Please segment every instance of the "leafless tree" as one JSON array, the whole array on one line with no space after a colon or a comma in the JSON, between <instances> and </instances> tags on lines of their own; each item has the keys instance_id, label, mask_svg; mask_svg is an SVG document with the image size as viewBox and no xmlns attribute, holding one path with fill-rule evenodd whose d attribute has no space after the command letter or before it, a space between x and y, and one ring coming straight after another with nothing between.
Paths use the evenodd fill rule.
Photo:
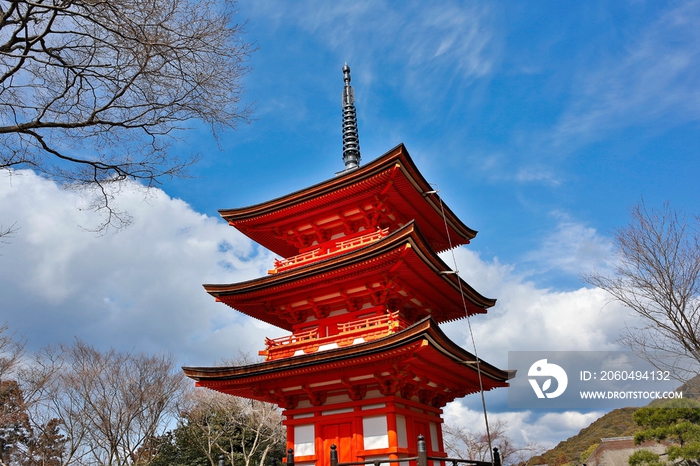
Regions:
<instances>
[{"instance_id":1,"label":"leafless tree","mask_svg":"<svg viewBox=\"0 0 700 466\"><path fill-rule=\"evenodd\" d=\"M9 326L7 323L0 325L0 380L5 380L14 377L19 363L24 352L24 341L17 340L14 335L9 333Z\"/></svg>"},{"instance_id":2,"label":"leafless tree","mask_svg":"<svg viewBox=\"0 0 700 466\"><path fill-rule=\"evenodd\" d=\"M696 216L689 221L683 213L675 210L667 203L660 209L647 209L643 201L630 208L631 219L628 225L615 231L614 242L617 255L614 271L610 274L593 273L583 277L585 281L608 292L614 300L620 302L640 318L639 324L626 326L620 338L624 344L660 369L671 371L678 380L686 381L700 372L700 219Z\"/></svg>"},{"instance_id":3,"label":"leafless tree","mask_svg":"<svg viewBox=\"0 0 700 466\"><path fill-rule=\"evenodd\" d=\"M228 406L229 398L208 390L194 390L189 392L181 412L182 417L186 420L187 428L186 432L189 442L196 446L197 450L203 453L212 466L217 464L218 455L222 453L218 445L220 440L228 435L233 435L235 423L229 420L234 415L232 407Z\"/></svg>"},{"instance_id":4,"label":"leafless tree","mask_svg":"<svg viewBox=\"0 0 700 466\"><path fill-rule=\"evenodd\" d=\"M203 452L212 466L216 466L219 455L224 454L229 464L238 464L242 461L245 466L256 464L263 465L271 451L286 438L280 410L272 404L249 400L203 389L197 389L192 392L188 401L188 405L182 414L191 435L190 441L198 445L199 450Z\"/></svg>"},{"instance_id":5,"label":"leafless tree","mask_svg":"<svg viewBox=\"0 0 700 466\"><path fill-rule=\"evenodd\" d=\"M112 196L126 180L135 180L147 187L155 186L163 177L182 175L184 169L196 159L196 155L183 159L176 158L167 148L179 130L187 128L191 119L203 122L216 134L221 130L234 127L249 117L249 108L240 104L242 89L241 77L248 71L246 62L254 47L242 40L243 26L234 22L234 1L226 0L0 0L0 146L0 169L28 167L76 188L92 189L95 196L92 208L106 212L105 227L119 225L127 218L113 207Z\"/></svg>"},{"instance_id":6,"label":"leafless tree","mask_svg":"<svg viewBox=\"0 0 700 466\"><path fill-rule=\"evenodd\" d=\"M485 432L472 430L464 427L454 427L446 425L443 428L443 437L446 450L450 457L454 457L479 461L491 461L491 453L489 447L489 440ZM512 465L523 464L530 458L544 452L545 448L535 443L531 443L524 446L518 445L507 434L507 422L499 420L490 424L491 447L498 448L502 463L507 466Z\"/></svg>"},{"instance_id":7,"label":"leafless tree","mask_svg":"<svg viewBox=\"0 0 700 466\"><path fill-rule=\"evenodd\" d=\"M43 394L44 402L41 406L47 416L60 419L67 441L63 464L108 464L118 466L132 465L141 455L145 443L163 433L172 417L176 415L179 398L185 388L182 373L170 357L118 352L114 350L103 352L81 341L76 341L73 345L46 352L40 357L46 367L51 366L58 369ZM34 418L41 419L41 411L37 409L33 411Z\"/></svg>"},{"instance_id":8,"label":"leafless tree","mask_svg":"<svg viewBox=\"0 0 700 466\"><path fill-rule=\"evenodd\" d=\"M0 329L0 444L12 441L8 455L0 456L0 465L32 465L57 466L107 464L117 466L130 466L144 460L144 448L148 442L162 434L178 416L181 397L186 391L184 376L171 357L99 350L77 339L74 344L46 348L34 354L24 353L24 340L18 340L4 324Z\"/></svg>"},{"instance_id":9,"label":"leafless tree","mask_svg":"<svg viewBox=\"0 0 700 466\"><path fill-rule=\"evenodd\" d=\"M87 433L87 424L81 417L79 405L84 404L78 395L65 384L63 377L71 372L68 357L64 348L58 347L47 347L34 354L31 359L21 373L20 379L25 390L30 391L30 397L33 401L28 408L32 425L39 428L42 433L53 425L52 420L58 420L57 430L64 436L63 450L61 453L59 466L87 464L82 460L90 458L89 449L85 445ZM50 431L45 433L50 436Z\"/></svg>"},{"instance_id":10,"label":"leafless tree","mask_svg":"<svg viewBox=\"0 0 700 466\"><path fill-rule=\"evenodd\" d=\"M245 466L252 466L254 459L257 459L257 464L261 466L265 464L268 455L277 443L284 442L286 431L282 424L282 416L279 408L272 404L253 400L245 400L237 398L243 414L241 427L241 437L238 443L242 451Z\"/></svg>"}]
</instances>

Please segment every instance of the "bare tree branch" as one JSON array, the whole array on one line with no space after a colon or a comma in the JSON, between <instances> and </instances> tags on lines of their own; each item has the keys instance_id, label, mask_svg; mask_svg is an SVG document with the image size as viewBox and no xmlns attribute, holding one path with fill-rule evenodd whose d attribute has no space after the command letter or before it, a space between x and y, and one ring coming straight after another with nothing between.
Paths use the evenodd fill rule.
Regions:
<instances>
[{"instance_id":1,"label":"bare tree branch","mask_svg":"<svg viewBox=\"0 0 700 466\"><path fill-rule=\"evenodd\" d=\"M171 419L176 415L179 398L184 390L184 378L170 357L108 351L103 353L79 340L72 345L46 349L38 355L33 366L38 373L52 373L41 394L42 404L32 410L32 417L41 423L47 418L61 419L61 431L65 434L66 442L62 464L93 464L132 465L142 454L147 442L160 435L166 430Z\"/></svg>"},{"instance_id":2,"label":"bare tree branch","mask_svg":"<svg viewBox=\"0 0 700 466\"><path fill-rule=\"evenodd\" d=\"M225 455L229 464L242 464L246 466L263 465L269 453L277 446L285 442L285 429L282 423L281 410L272 404L249 400L203 389L196 389L191 393L182 415L186 420L191 436L189 440L207 459L212 466L216 466L219 455Z\"/></svg>"},{"instance_id":3,"label":"bare tree branch","mask_svg":"<svg viewBox=\"0 0 700 466\"><path fill-rule=\"evenodd\" d=\"M661 209L647 209L643 201L630 208L631 221L626 227L616 230L614 241L618 261L612 274L608 275L593 273L582 277L585 281L608 292L612 298L633 311L642 323L625 327L621 336L622 342L660 369L671 371L678 380L686 381L700 373L700 219L695 216L691 222L681 213L673 210L667 202Z\"/></svg>"},{"instance_id":4,"label":"bare tree branch","mask_svg":"<svg viewBox=\"0 0 700 466\"><path fill-rule=\"evenodd\" d=\"M0 244L9 244L9 239L13 238L14 233L18 231L20 227L16 227L16 222L8 227L4 227L0 222ZM0 334L3 331L4 327L0 328Z\"/></svg>"},{"instance_id":5,"label":"bare tree branch","mask_svg":"<svg viewBox=\"0 0 700 466\"><path fill-rule=\"evenodd\" d=\"M9 326L6 322L5 324L0 325L0 380L4 380L15 377L18 370L20 361L24 354L25 340L17 340L13 334L8 334L9 330Z\"/></svg>"},{"instance_id":6,"label":"bare tree branch","mask_svg":"<svg viewBox=\"0 0 700 466\"><path fill-rule=\"evenodd\" d=\"M0 153L0 168L31 168L52 178L79 188L97 186L94 209L107 211L106 228L124 220L114 208L109 186L133 179L147 187L156 186L163 177L181 176L197 156L179 159L167 150L177 131L187 129L190 120L204 121L214 134L248 120L250 108L240 104L243 90L241 79L248 71L246 63L254 47L243 40L243 25L234 23L234 2L225 0L0 0L0 142L6 149Z\"/></svg>"},{"instance_id":7,"label":"bare tree branch","mask_svg":"<svg viewBox=\"0 0 700 466\"><path fill-rule=\"evenodd\" d=\"M463 427L443 426L443 437L446 451L450 457L454 457L479 461L491 461L491 453L489 449L489 444L498 449L502 462L505 466L524 464L532 457L541 454L546 450L543 446L533 443L522 446L517 444L507 434L507 422L499 420L490 425L491 443L485 432L475 431Z\"/></svg>"}]
</instances>

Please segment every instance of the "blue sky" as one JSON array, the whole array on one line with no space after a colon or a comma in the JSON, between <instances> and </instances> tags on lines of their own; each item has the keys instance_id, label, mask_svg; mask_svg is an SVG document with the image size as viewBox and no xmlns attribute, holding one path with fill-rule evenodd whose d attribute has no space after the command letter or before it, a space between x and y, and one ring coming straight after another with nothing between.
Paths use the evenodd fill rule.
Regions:
<instances>
[{"instance_id":1,"label":"blue sky","mask_svg":"<svg viewBox=\"0 0 700 466\"><path fill-rule=\"evenodd\" d=\"M482 293L500 300L490 314L473 319L476 343L483 358L505 367L509 350L564 350L619 349L616 332L633 318L580 281L579 273L610 266L611 231L627 222L627 208L642 198L652 207L666 201L690 214L700 213L700 3L696 1L538 2L293 2L239 2L239 21L247 21L247 38L259 47L250 60L251 71L245 78L247 103L255 104L254 120L215 140L195 124L174 146L175 152L202 154L189 179L170 180L146 197L135 189L125 189L117 202L134 216L132 227L99 238L78 228L98 224L79 197L27 172L0 175L0 219L21 228L11 243L0 249L0 277L4 283L1 315L33 348L78 337L102 347L172 352L184 364L204 365L262 347L263 336L279 336L279 332L214 303L202 290L201 283L227 283L263 275L274 258L218 219L217 209L251 205L325 180L341 169L341 116L342 66L346 61L352 69L363 161L368 162L403 141L427 180L438 185L442 198L465 223L480 232L472 244L455 252L460 273ZM513 437L552 444L578 431L601 413L509 412L502 394L488 399L497 416L508 420ZM446 409L448 423L478 419L478 400L473 397ZM471 349L464 323L445 328L451 337Z\"/></svg>"},{"instance_id":2,"label":"blue sky","mask_svg":"<svg viewBox=\"0 0 700 466\"><path fill-rule=\"evenodd\" d=\"M530 254L567 222L588 226L604 235L625 222L628 207L642 197L653 206L668 200L676 207L697 213L700 188L698 177L700 94L698 6L697 2L502 2L370 2L271 2L239 3L241 19L248 18L248 38L260 47L249 62L253 69L246 79L248 101L256 103L255 121L222 139L220 153L204 134L196 141L206 159L192 171L196 178L165 185L165 191L190 203L196 210L213 214L215 209L254 203L328 178L341 167L340 104L343 62L351 65L364 161L371 160L403 141L428 179L439 185L443 196L468 224L482 232L472 247L486 254L529 267L551 286L577 287L577 277L562 277Z\"/></svg>"}]
</instances>

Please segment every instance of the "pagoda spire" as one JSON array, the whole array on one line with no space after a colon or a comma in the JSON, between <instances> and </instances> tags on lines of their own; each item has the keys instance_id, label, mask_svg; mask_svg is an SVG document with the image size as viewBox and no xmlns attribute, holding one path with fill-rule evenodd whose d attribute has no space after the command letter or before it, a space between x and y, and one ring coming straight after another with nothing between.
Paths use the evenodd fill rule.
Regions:
<instances>
[{"instance_id":1,"label":"pagoda spire","mask_svg":"<svg viewBox=\"0 0 700 466\"><path fill-rule=\"evenodd\" d=\"M361 160L357 122L356 111L354 104L354 90L350 83L351 79L350 74L350 68L346 63L343 68L344 78L345 83L342 94L342 103L343 121L342 125L343 143L343 161L345 165L345 171L358 168Z\"/></svg>"}]
</instances>

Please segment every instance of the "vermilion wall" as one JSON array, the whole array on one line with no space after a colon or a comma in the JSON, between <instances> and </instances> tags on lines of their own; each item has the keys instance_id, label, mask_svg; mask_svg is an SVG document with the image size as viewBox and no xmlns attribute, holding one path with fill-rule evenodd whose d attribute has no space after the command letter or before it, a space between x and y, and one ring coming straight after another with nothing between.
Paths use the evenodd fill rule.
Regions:
<instances>
[{"instance_id":1,"label":"vermilion wall","mask_svg":"<svg viewBox=\"0 0 700 466\"><path fill-rule=\"evenodd\" d=\"M442 437L442 410L394 396L382 396L377 392L368 392L365 399L356 402L348 399L340 400L328 400L323 406L315 407L309 404L284 411L285 421L287 428L287 447L294 449L295 466L329 466L330 445L336 444L340 462L363 461L379 458L398 459L417 455L417 435L425 436L429 456L445 456Z\"/></svg>"}]
</instances>

